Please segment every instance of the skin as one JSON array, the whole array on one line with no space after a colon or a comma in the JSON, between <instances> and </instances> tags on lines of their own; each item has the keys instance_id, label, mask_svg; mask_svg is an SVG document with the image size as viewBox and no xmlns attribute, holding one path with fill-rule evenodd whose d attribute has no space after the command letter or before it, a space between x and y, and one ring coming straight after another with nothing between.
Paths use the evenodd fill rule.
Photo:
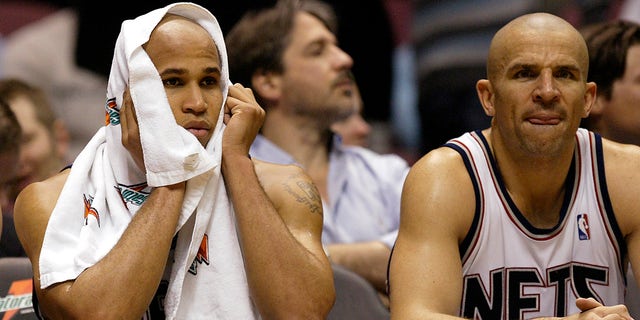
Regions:
<instances>
[{"instance_id":1,"label":"skin","mask_svg":"<svg viewBox=\"0 0 640 320\"><path fill-rule=\"evenodd\" d=\"M640 145L640 45L634 45L629 48L627 52L625 72L622 77L614 81L612 85L612 91L610 100L604 96L598 96L589 117L593 119L594 126L593 131L597 131L605 137L618 142Z\"/></svg>"},{"instance_id":2,"label":"skin","mask_svg":"<svg viewBox=\"0 0 640 320\"><path fill-rule=\"evenodd\" d=\"M256 102L250 89L237 84L229 88L229 97L224 107L226 128L222 143L222 171L228 192L234 206L251 297L264 319L324 319L335 299L331 268L321 246L322 212L319 196L310 179L297 167L276 165L252 160L247 157L249 148L264 119L264 112ZM154 295L162 276L185 193L185 183L155 188L133 219L117 244L101 261L86 270L76 279L40 289L38 261L48 219L68 175L69 169L43 182L32 184L20 196L16 204L16 227L34 268L35 291L46 316L52 319L86 318L97 319L140 319ZM145 49L161 75L170 105L178 124L195 134L200 142L206 143L211 136L222 104L222 93L220 87L220 63L215 45L207 32L198 25L182 17L170 15L163 19L153 32ZM126 92L121 109L122 141L139 165L143 165L137 122L131 101Z\"/></svg>"},{"instance_id":3,"label":"skin","mask_svg":"<svg viewBox=\"0 0 640 320\"><path fill-rule=\"evenodd\" d=\"M350 71L353 64L352 58L339 47L335 36L318 19L307 13L301 12L296 16L290 42L283 55L284 73L266 73L256 72L253 78L253 89L270 104L261 134L291 155L297 162L303 166L318 188L324 202L330 204L332 200L328 195L327 182L329 163L329 151L326 144L330 137L330 128L334 122L347 116L353 112L354 86ZM332 262L342 265L362 276L370 282L381 292L385 291L386 271L390 249L379 241L327 245Z\"/></svg>"},{"instance_id":4,"label":"skin","mask_svg":"<svg viewBox=\"0 0 640 320\"><path fill-rule=\"evenodd\" d=\"M594 83L585 83L588 62L586 47L579 33L565 21L547 14L531 14L515 19L498 32L491 44L488 62L488 78L477 82L477 91L485 112L493 118L490 127L482 132L488 140L509 193L519 209L534 227L549 228L557 223L564 194L563 185L568 174L575 146L575 133L582 117L586 117L595 99L596 87ZM462 264L458 248L471 225L475 207L475 198L471 180L458 153L449 148L439 148L427 154L415 164L408 175L402 197L400 229L390 267L391 319L455 319L460 307L462 291ZM627 243L634 274L640 275L640 256L632 254L640 251L640 217L636 213L640 208L637 189L627 187L640 181L640 148L603 140L607 182L616 218ZM603 306L593 299L577 299L576 304L583 312L566 317L572 319L631 319L625 305Z\"/></svg>"}]
</instances>

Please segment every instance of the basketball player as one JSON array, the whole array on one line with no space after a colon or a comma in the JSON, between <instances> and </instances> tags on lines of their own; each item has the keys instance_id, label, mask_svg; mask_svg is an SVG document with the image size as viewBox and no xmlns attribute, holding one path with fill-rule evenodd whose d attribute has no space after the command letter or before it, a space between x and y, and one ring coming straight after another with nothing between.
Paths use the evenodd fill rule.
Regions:
<instances>
[{"instance_id":1,"label":"basketball player","mask_svg":"<svg viewBox=\"0 0 640 320\"><path fill-rule=\"evenodd\" d=\"M617 144L579 127L580 120L588 115L596 97L596 83L587 82L588 54L583 37L567 22L549 13L533 13L516 18L497 32L492 41L487 62L487 79L478 80L476 88L485 113L492 117L490 128L467 133L428 153L413 166L405 183L402 197L400 230L390 261L389 287L392 319L459 317L482 319L525 319L545 317L599 318L631 319L624 302L626 268L629 260L637 279L640 273L640 189L640 151L639 146Z\"/></svg>"}]
</instances>

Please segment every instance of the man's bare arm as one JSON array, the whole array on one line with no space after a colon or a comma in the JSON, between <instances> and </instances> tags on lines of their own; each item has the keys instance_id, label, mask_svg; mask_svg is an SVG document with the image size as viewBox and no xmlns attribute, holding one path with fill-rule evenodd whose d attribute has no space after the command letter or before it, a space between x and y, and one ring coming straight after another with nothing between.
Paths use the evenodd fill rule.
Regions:
<instances>
[{"instance_id":1,"label":"man's bare arm","mask_svg":"<svg viewBox=\"0 0 640 320\"><path fill-rule=\"evenodd\" d=\"M341 243L331 244L326 246L330 254L330 260L334 263L344 266L349 269L360 275L375 287L380 293L386 293L387 266L391 250L383 242L377 241L367 241L369 242Z\"/></svg>"},{"instance_id":2,"label":"man's bare arm","mask_svg":"<svg viewBox=\"0 0 640 320\"><path fill-rule=\"evenodd\" d=\"M52 319L71 318L96 318L105 319L140 318L147 308L156 291L164 270L184 195L184 183L155 189L133 219L114 248L98 263L82 272L77 279L53 285L45 289L40 289L38 261L47 223L56 199L49 194L59 192L67 176L58 176L49 180L31 185L21 193L16 203L16 227L26 251L32 261L36 291L42 312Z\"/></svg>"},{"instance_id":3,"label":"man's bare arm","mask_svg":"<svg viewBox=\"0 0 640 320\"><path fill-rule=\"evenodd\" d=\"M392 319L454 319L459 310L462 291L462 264L459 252L459 245L470 227L475 206L475 199L472 185L461 158L456 152L448 148L441 148L432 152L413 166L405 182L402 196L400 228L390 265L390 287L391 315Z\"/></svg>"},{"instance_id":4,"label":"man's bare arm","mask_svg":"<svg viewBox=\"0 0 640 320\"><path fill-rule=\"evenodd\" d=\"M252 298L264 318L277 318L324 319L335 301L332 272L321 245L322 221L322 208L319 193L309 177L298 167L277 165L249 159L247 153L264 119L264 111L257 105L251 91L237 84L230 88L226 108L226 127L223 140L222 173L235 210L242 250Z\"/></svg>"}]
</instances>

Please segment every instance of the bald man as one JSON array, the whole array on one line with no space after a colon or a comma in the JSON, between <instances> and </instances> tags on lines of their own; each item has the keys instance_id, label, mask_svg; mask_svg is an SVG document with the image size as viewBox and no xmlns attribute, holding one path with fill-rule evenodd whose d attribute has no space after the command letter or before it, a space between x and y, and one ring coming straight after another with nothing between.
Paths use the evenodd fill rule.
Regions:
<instances>
[{"instance_id":1,"label":"bald man","mask_svg":"<svg viewBox=\"0 0 640 320\"><path fill-rule=\"evenodd\" d=\"M624 302L626 265L629 260L637 279L640 274L640 189L630 187L640 185L640 147L615 143L579 127L580 120L588 115L596 98L596 84L586 82L588 69L587 47L579 32L561 18L543 12L517 17L497 32L491 44L487 64L488 79L478 80L476 87L484 112L492 118L490 128L467 133L428 153L413 166L406 180L402 197L400 230L390 261L389 287L392 319L472 318L493 319L527 319L545 317L594 317L610 315L617 319L631 319Z\"/></svg>"}]
</instances>

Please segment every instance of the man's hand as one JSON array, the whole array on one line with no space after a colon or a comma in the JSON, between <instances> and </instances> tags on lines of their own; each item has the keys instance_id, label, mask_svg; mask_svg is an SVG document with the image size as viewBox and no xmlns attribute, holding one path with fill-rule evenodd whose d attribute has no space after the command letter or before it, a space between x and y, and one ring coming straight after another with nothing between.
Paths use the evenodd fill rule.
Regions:
<instances>
[{"instance_id":1,"label":"man's hand","mask_svg":"<svg viewBox=\"0 0 640 320\"><path fill-rule=\"evenodd\" d=\"M579 319L599 319L603 318L610 319L620 319L633 320L627 309L625 305L617 305L608 307L603 305L596 300L592 298L578 298L576 301L576 305L582 312L578 316Z\"/></svg>"},{"instance_id":2,"label":"man's hand","mask_svg":"<svg viewBox=\"0 0 640 320\"><path fill-rule=\"evenodd\" d=\"M124 90L123 98L123 102L120 108L120 120L122 136L122 143L126 149L127 149L138 166L143 172L147 172L144 164L143 153L140 138L139 127L134 105L130 93L129 88Z\"/></svg>"},{"instance_id":3,"label":"man's hand","mask_svg":"<svg viewBox=\"0 0 640 320\"><path fill-rule=\"evenodd\" d=\"M243 86L238 83L229 87L229 92L224 109L224 122L227 126L225 130L222 145L222 149L225 154L247 155L250 147L264 122L265 112L257 103L251 89Z\"/></svg>"}]
</instances>

